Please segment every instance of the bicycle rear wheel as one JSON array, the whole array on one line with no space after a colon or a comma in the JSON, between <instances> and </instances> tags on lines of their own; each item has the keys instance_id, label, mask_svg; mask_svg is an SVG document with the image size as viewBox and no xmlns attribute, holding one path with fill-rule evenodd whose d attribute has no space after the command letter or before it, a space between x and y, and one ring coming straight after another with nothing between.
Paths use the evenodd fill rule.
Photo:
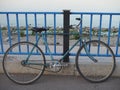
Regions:
<instances>
[{"instance_id":1,"label":"bicycle rear wheel","mask_svg":"<svg viewBox=\"0 0 120 90\"><path fill-rule=\"evenodd\" d=\"M14 82L18 84L29 84L35 81L43 74L45 67L45 57L41 49L37 46L32 43L28 42L21 42L17 43L11 46L6 52L3 59L3 69L8 78ZM30 55L29 57L28 59L28 55ZM27 60L29 61L26 61Z\"/></svg>"},{"instance_id":2,"label":"bicycle rear wheel","mask_svg":"<svg viewBox=\"0 0 120 90\"><path fill-rule=\"evenodd\" d=\"M115 57L113 51L111 49L108 45L101 41L96 40L92 40L92 41L85 42L87 43L83 45L78 51L76 58L76 66L79 73L80 74L84 77L83 78L89 81L94 83L95 81L95 83L100 82L102 82L108 79L112 74L115 68ZM94 59L98 61L96 62L95 62L91 59ZM86 50L89 52L86 53ZM85 51L85 47L86 49Z\"/></svg>"}]
</instances>

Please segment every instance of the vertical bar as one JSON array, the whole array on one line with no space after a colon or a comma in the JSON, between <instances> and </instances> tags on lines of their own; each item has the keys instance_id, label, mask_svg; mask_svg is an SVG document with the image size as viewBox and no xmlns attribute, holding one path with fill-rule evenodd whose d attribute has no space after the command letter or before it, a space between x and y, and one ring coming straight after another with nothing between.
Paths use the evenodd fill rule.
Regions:
<instances>
[{"instance_id":1,"label":"vertical bar","mask_svg":"<svg viewBox=\"0 0 120 90\"><path fill-rule=\"evenodd\" d=\"M98 34L98 40L102 39L100 38L101 36L102 24L102 14L100 14L100 24Z\"/></svg>"},{"instance_id":2,"label":"vertical bar","mask_svg":"<svg viewBox=\"0 0 120 90\"><path fill-rule=\"evenodd\" d=\"M33 26L37 27L37 16L35 12L34 17L35 22L34 20L35 25ZM38 34L36 32L36 42L38 39Z\"/></svg>"},{"instance_id":3,"label":"vertical bar","mask_svg":"<svg viewBox=\"0 0 120 90\"><path fill-rule=\"evenodd\" d=\"M54 53L56 53L56 14L54 14Z\"/></svg>"},{"instance_id":4,"label":"vertical bar","mask_svg":"<svg viewBox=\"0 0 120 90\"><path fill-rule=\"evenodd\" d=\"M90 32L89 39L91 42L92 36L92 28L93 18L93 14L91 14L90 21ZM90 53L91 49L90 47L92 46L90 44L88 49Z\"/></svg>"},{"instance_id":5,"label":"vertical bar","mask_svg":"<svg viewBox=\"0 0 120 90\"><path fill-rule=\"evenodd\" d=\"M20 42L20 34L19 21L18 14L16 14L16 18L17 28L18 38L18 42ZM21 52L21 46L19 46L19 52Z\"/></svg>"},{"instance_id":6,"label":"vertical bar","mask_svg":"<svg viewBox=\"0 0 120 90\"><path fill-rule=\"evenodd\" d=\"M45 23L44 21L44 27L47 27L47 21L46 12L44 15L44 19Z\"/></svg>"},{"instance_id":7,"label":"vertical bar","mask_svg":"<svg viewBox=\"0 0 120 90\"><path fill-rule=\"evenodd\" d=\"M37 16L35 12L34 17L34 21L35 25L33 26L37 27ZM39 36L38 38L38 33L34 33L36 34L35 37L36 35L35 39L36 37L35 41L36 39L36 44L38 44L38 42L37 42L40 38ZM37 53L39 53L37 49L36 52Z\"/></svg>"},{"instance_id":8,"label":"vertical bar","mask_svg":"<svg viewBox=\"0 0 120 90\"><path fill-rule=\"evenodd\" d=\"M28 16L26 12L25 16L26 28L26 40L29 41L28 30Z\"/></svg>"},{"instance_id":9,"label":"vertical bar","mask_svg":"<svg viewBox=\"0 0 120 90\"><path fill-rule=\"evenodd\" d=\"M118 51L120 42L120 21L119 23L119 27L118 32L118 36L116 44L116 57L118 55Z\"/></svg>"},{"instance_id":10,"label":"vertical bar","mask_svg":"<svg viewBox=\"0 0 120 90\"><path fill-rule=\"evenodd\" d=\"M91 13L90 22L90 41L92 38L92 25L93 19L93 15Z\"/></svg>"},{"instance_id":11,"label":"vertical bar","mask_svg":"<svg viewBox=\"0 0 120 90\"><path fill-rule=\"evenodd\" d=\"M11 36L10 25L9 18L9 14L7 12L6 16L7 14L7 21L8 33L9 43L10 47L12 45Z\"/></svg>"},{"instance_id":12,"label":"vertical bar","mask_svg":"<svg viewBox=\"0 0 120 90\"><path fill-rule=\"evenodd\" d=\"M27 12L25 15L26 28L26 41L29 41L28 32L28 21ZM29 53L29 46L27 44L27 52L25 53Z\"/></svg>"},{"instance_id":13,"label":"vertical bar","mask_svg":"<svg viewBox=\"0 0 120 90\"><path fill-rule=\"evenodd\" d=\"M0 40L1 52L0 53L4 53L3 43L2 38L2 30L0 25Z\"/></svg>"},{"instance_id":14,"label":"vertical bar","mask_svg":"<svg viewBox=\"0 0 120 90\"><path fill-rule=\"evenodd\" d=\"M35 27L37 27L37 16L35 12L34 16L35 20Z\"/></svg>"},{"instance_id":15,"label":"vertical bar","mask_svg":"<svg viewBox=\"0 0 120 90\"><path fill-rule=\"evenodd\" d=\"M82 29L83 23L83 14L81 14L81 17L80 17L82 21L81 20L80 26L80 30L79 31L81 36L83 31ZM80 42L80 48L82 46L82 42Z\"/></svg>"},{"instance_id":16,"label":"vertical bar","mask_svg":"<svg viewBox=\"0 0 120 90\"><path fill-rule=\"evenodd\" d=\"M65 54L69 49L69 31L70 17L70 10L64 10L63 12L64 18L63 22L64 20L63 25L64 29L63 42L63 53ZM69 54L67 54L64 59L64 62L69 62Z\"/></svg>"},{"instance_id":17,"label":"vertical bar","mask_svg":"<svg viewBox=\"0 0 120 90\"><path fill-rule=\"evenodd\" d=\"M80 25L80 34L82 34L82 30L83 20L82 20L83 18L83 14L81 14L81 17L80 17L82 21L80 22L82 22Z\"/></svg>"},{"instance_id":18,"label":"vertical bar","mask_svg":"<svg viewBox=\"0 0 120 90\"><path fill-rule=\"evenodd\" d=\"M112 15L110 14L109 26L108 33L108 46L110 46L110 37L111 31L112 19ZM106 53L108 56L108 49Z\"/></svg>"},{"instance_id":19,"label":"vertical bar","mask_svg":"<svg viewBox=\"0 0 120 90\"><path fill-rule=\"evenodd\" d=\"M112 19L112 15L110 15L109 25L108 34L108 45L110 45L110 35L111 31Z\"/></svg>"},{"instance_id":20,"label":"vertical bar","mask_svg":"<svg viewBox=\"0 0 120 90\"><path fill-rule=\"evenodd\" d=\"M100 42L101 37L100 39L101 35L102 25L102 14L100 14L100 24L98 34L98 39ZM99 55L100 53L100 43L98 46L97 54Z\"/></svg>"},{"instance_id":21,"label":"vertical bar","mask_svg":"<svg viewBox=\"0 0 120 90\"><path fill-rule=\"evenodd\" d=\"M46 29L47 25L47 21L46 12L44 15L44 26ZM45 51L47 54L47 47L45 45ZM47 35L45 35L45 39L47 42Z\"/></svg>"},{"instance_id":22,"label":"vertical bar","mask_svg":"<svg viewBox=\"0 0 120 90\"><path fill-rule=\"evenodd\" d=\"M18 38L18 42L20 42L20 34L19 21L18 14L16 14L16 18L17 28Z\"/></svg>"}]
</instances>

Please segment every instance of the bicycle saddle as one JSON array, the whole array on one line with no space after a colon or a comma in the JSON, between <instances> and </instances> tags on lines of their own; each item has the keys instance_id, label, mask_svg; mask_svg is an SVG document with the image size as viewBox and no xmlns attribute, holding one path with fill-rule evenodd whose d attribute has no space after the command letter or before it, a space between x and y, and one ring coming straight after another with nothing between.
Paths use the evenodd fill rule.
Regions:
<instances>
[{"instance_id":1,"label":"bicycle saddle","mask_svg":"<svg viewBox=\"0 0 120 90\"><path fill-rule=\"evenodd\" d=\"M81 19L80 18L76 18L76 20L80 21Z\"/></svg>"},{"instance_id":2,"label":"bicycle saddle","mask_svg":"<svg viewBox=\"0 0 120 90\"><path fill-rule=\"evenodd\" d=\"M32 30L32 31L36 32L40 32L41 34L42 31L46 31L48 29L44 28L33 27Z\"/></svg>"}]
</instances>

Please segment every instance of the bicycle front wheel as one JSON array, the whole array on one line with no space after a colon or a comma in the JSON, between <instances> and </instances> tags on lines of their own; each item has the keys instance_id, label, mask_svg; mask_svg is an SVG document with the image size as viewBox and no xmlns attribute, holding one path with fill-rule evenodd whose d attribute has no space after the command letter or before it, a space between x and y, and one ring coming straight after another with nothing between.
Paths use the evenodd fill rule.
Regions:
<instances>
[{"instance_id":1,"label":"bicycle front wheel","mask_svg":"<svg viewBox=\"0 0 120 90\"><path fill-rule=\"evenodd\" d=\"M87 43L83 45L78 51L76 58L76 66L79 73L80 74L82 75L84 79L88 80L88 81L97 83L98 82L102 82L108 79L112 74L115 68L115 57L113 52L109 46L108 45L101 41L96 40L92 40L92 41L85 42ZM95 61L96 59L96 63Z\"/></svg>"},{"instance_id":2,"label":"bicycle front wheel","mask_svg":"<svg viewBox=\"0 0 120 90\"><path fill-rule=\"evenodd\" d=\"M43 74L45 67L45 57L41 49L37 46L32 43L28 42L21 42L17 43L11 46L6 52L3 59L3 69L8 78L14 82L18 84L29 84L35 81Z\"/></svg>"}]
</instances>

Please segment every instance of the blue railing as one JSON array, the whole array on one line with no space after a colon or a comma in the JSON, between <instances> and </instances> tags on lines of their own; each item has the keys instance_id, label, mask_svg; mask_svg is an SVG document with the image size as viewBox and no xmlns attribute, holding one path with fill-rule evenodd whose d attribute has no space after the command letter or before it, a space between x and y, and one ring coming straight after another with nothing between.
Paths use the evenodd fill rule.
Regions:
<instances>
[{"instance_id":1,"label":"blue railing","mask_svg":"<svg viewBox=\"0 0 120 90\"><path fill-rule=\"evenodd\" d=\"M53 40L51 48L53 49L52 52L53 55L61 55L63 54L62 50L60 51L56 49L60 46L62 45L57 45L58 42L56 33L58 29L60 33L61 32L63 31L63 12L0 12L0 54L4 54L7 48L11 46L13 43L23 41L21 40L27 41L31 41L31 39L32 35L28 35L31 33L29 29L30 29L31 26L36 27L45 27L48 28L49 26L54 34L53 36L54 40ZM104 42L106 42L113 50L116 56L120 56L120 52L119 48L120 44L120 13L104 13L86 12L70 12L70 24L76 24L79 22L75 21L76 16L77 17L80 17L82 20L82 24L80 28L80 32L81 34L88 33L90 34L90 37L87 38L91 40L96 36L98 36L94 39L103 40L103 36L105 38ZM21 31L24 31L25 36L23 38L22 36L23 32ZM38 37L36 33L35 36L34 41ZM71 52L70 55L75 55L75 53ZM47 55L47 51L45 47L45 52ZM62 42L64 41L60 42L58 43L60 44L64 43ZM98 34L99 32L99 36Z\"/></svg>"}]
</instances>

